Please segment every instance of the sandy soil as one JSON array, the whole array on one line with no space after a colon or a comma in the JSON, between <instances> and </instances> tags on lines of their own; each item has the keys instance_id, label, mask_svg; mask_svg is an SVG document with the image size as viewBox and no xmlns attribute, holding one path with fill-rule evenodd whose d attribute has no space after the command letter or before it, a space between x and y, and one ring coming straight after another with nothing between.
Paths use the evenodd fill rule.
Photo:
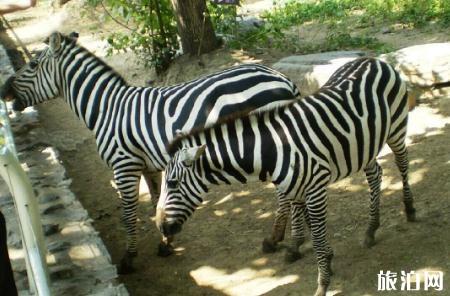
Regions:
<instances>
[{"instance_id":1,"label":"sandy soil","mask_svg":"<svg viewBox=\"0 0 450 296\"><path fill-rule=\"evenodd\" d=\"M360 245L368 219L368 200L367 185L361 173L331 186L329 193L329 240L335 252L333 264L335 272L330 290L341 295L377 295L377 274L382 270L423 272L429 270L443 271L446 292L416 292L415 295L448 295L450 267L449 253L450 189L450 102L448 98L435 98L424 101L411 115L410 161L411 165L411 185L416 198L418 223L407 223L402 211L400 179L390 153L380 158L384 171L383 195L381 206L381 226L377 236L377 245L368 250ZM168 258L156 257L156 247L160 237L152 220L154 212L144 185L141 190L139 213L139 256L136 260L137 273L119 277L133 295L312 295L316 286L317 266L310 240L301 248L305 257L293 264L284 263L284 250L268 255L261 252L261 240L269 233L275 209L274 189L268 184L251 184L247 186L217 187L209 193L204 206L196 212L177 239L176 255ZM92 135L75 117L63 101L59 99L39 106L41 121L61 154L61 159L73 181L71 188L88 211L112 256L113 261L117 263L124 251L124 230L120 222L120 203L112 182L112 174L97 155ZM45 34L54 27L69 33L74 28L82 34L79 41L102 57L105 43L100 40L115 26L111 24L103 25L98 17L86 15L84 19L73 17L78 1L73 0L69 7L49 17L45 1L37 8L11 17L11 22L31 49L39 47ZM181 57L164 77L157 78L158 83L165 84L179 82L241 62L251 60L269 65L287 53L269 52L255 56L248 52L222 50L197 58ZM396 31L388 36L394 48L434 41L448 41L448 32L428 28L419 30ZM151 71L135 65L133 55L127 54L105 58L107 62L134 84L144 84L147 80L156 78ZM388 295L408 295L408 292L384 292ZM34 33L30 33L31 28L37 29Z\"/></svg>"}]
</instances>

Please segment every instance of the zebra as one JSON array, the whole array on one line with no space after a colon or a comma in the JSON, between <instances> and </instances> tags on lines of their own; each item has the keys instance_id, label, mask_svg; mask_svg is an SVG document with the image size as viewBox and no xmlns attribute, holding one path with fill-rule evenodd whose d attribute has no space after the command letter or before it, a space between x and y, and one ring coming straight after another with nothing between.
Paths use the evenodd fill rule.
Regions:
<instances>
[{"instance_id":1,"label":"zebra","mask_svg":"<svg viewBox=\"0 0 450 296\"><path fill-rule=\"evenodd\" d=\"M78 33L66 35L54 31L47 40L48 46L12 77L7 82L2 92L10 95L14 98L13 109L20 111L27 107L62 95L72 110L95 135L99 155L114 172L114 178L122 198L123 220L127 235L127 245L125 254L121 260L119 271L124 274L133 271L132 260L137 254L136 239L136 218L139 179L143 173L153 199L157 200L160 191L161 173L170 158L166 150L167 144L180 132L186 132L196 127L206 126L234 113L244 113L292 101L299 97L299 91L292 81L280 73L266 66L254 64L246 64L234 67L188 82L166 87L139 87L130 85L108 65L77 43Z\"/></svg>"},{"instance_id":2,"label":"zebra","mask_svg":"<svg viewBox=\"0 0 450 296\"><path fill-rule=\"evenodd\" d=\"M379 226L379 206L382 171L376 157L386 142L392 150L403 181L403 199L407 220L415 221L413 198L408 181L408 157L405 143L408 115L408 98L405 84L394 69L385 62L372 58L361 58L341 66L317 92L285 106L229 120L175 139L168 150L173 155L166 168L162 191L157 207L156 224L163 235L173 235L180 232L184 223L202 201L202 196L212 184L246 183L253 181L269 181L273 183L279 196L279 210L287 212L291 209L293 232L292 246L298 249L304 239L302 222L305 212L311 232L313 244L319 266L318 285L315 295L325 295L330 282L333 251L326 238L327 186L358 171L365 171L370 189L370 206L368 227L365 236L364 243L368 248L375 243L375 233ZM283 214L277 211L272 238L281 236L279 229L284 229L285 218L279 216Z\"/></svg>"}]
</instances>

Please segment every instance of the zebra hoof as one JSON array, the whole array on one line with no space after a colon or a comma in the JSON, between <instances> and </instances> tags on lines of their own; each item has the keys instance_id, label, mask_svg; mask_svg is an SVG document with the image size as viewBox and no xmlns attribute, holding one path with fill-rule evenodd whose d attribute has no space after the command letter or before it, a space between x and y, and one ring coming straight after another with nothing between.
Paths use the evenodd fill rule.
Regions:
<instances>
[{"instance_id":1,"label":"zebra hoof","mask_svg":"<svg viewBox=\"0 0 450 296\"><path fill-rule=\"evenodd\" d=\"M264 239L262 245L262 249L263 253L272 253L276 252L276 244L272 242L272 241L268 239Z\"/></svg>"},{"instance_id":2,"label":"zebra hoof","mask_svg":"<svg viewBox=\"0 0 450 296\"><path fill-rule=\"evenodd\" d=\"M319 286L316 291L314 295L315 296L326 296L326 294L327 288L322 286Z\"/></svg>"},{"instance_id":3,"label":"zebra hoof","mask_svg":"<svg viewBox=\"0 0 450 296\"><path fill-rule=\"evenodd\" d=\"M172 245L163 243L164 242L160 242L158 246L158 249L157 256L162 257L167 257L173 254L174 253L174 249Z\"/></svg>"},{"instance_id":4,"label":"zebra hoof","mask_svg":"<svg viewBox=\"0 0 450 296\"><path fill-rule=\"evenodd\" d=\"M371 248L372 247L376 244L375 239L373 236L366 236L363 242L363 246L367 248Z\"/></svg>"},{"instance_id":5,"label":"zebra hoof","mask_svg":"<svg viewBox=\"0 0 450 296\"><path fill-rule=\"evenodd\" d=\"M134 272L135 270L135 268L133 266L133 258L136 257L137 253L131 253L127 252L121 260L118 269L118 273L122 275L126 274L130 274Z\"/></svg>"},{"instance_id":6,"label":"zebra hoof","mask_svg":"<svg viewBox=\"0 0 450 296\"><path fill-rule=\"evenodd\" d=\"M418 221L416 219L416 213L415 209L413 209L407 212L406 213L406 217L408 222L414 222Z\"/></svg>"},{"instance_id":7,"label":"zebra hoof","mask_svg":"<svg viewBox=\"0 0 450 296\"><path fill-rule=\"evenodd\" d=\"M288 250L286 254L285 255L284 259L286 263L292 263L302 258L303 256L300 252L296 251L294 251Z\"/></svg>"},{"instance_id":8,"label":"zebra hoof","mask_svg":"<svg viewBox=\"0 0 450 296\"><path fill-rule=\"evenodd\" d=\"M158 199L155 198L151 198L150 201L152 209L156 209L158 203Z\"/></svg>"}]
</instances>

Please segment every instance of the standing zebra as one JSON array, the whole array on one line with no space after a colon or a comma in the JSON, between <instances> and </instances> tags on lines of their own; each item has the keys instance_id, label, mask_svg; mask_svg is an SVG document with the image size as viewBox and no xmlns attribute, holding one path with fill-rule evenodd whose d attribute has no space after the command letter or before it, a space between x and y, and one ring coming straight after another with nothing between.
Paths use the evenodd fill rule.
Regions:
<instances>
[{"instance_id":1,"label":"standing zebra","mask_svg":"<svg viewBox=\"0 0 450 296\"><path fill-rule=\"evenodd\" d=\"M380 189L382 170L375 158L386 142L393 151L403 179L403 200L408 221L415 221L415 211L408 181L408 163L405 142L408 112L407 94L405 84L391 66L377 59L363 58L346 64L337 70L323 87L316 93L286 106L264 112L241 117L180 137L174 141L169 151L173 156L166 168L165 181L162 187L163 191L157 207L156 223L163 235L173 235L180 231L183 224L202 201L202 196L211 184L245 183L253 180L272 181L285 206L279 206L285 210L292 205L292 222L294 229L294 246L297 250L303 239L302 218L306 209L319 268L317 295L324 295L330 282L332 250L326 239L327 185L361 170L365 171L370 188L370 207L369 224L365 236L365 246L373 246L375 233L379 225L379 209Z\"/></svg>"},{"instance_id":2,"label":"standing zebra","mask_svg":"<svg viewBox=\"0 0 450 296\"><path fill-rule=\"evenodd\" d=\"M196 127L203 127L231 114L246 112L289 102L299 95L297 88L289 79L272 69L261 65L242 65L189 82L162 88L130 86L111 68L76 42L77 33L66 36L56 32L49 37L49 46L8 80L3 93L10 92L14 99L13 108L20 111L26 107L62 95L76 115L94 132L98 151L101 157L114 172L115 181L122 197L123 219L127 234L127 251L121 262L120 272L125 273L132 270L132 258L136 256L136 212L138 201L138 187L140 178L143 173L153 198L159 197L160 173L170 159L166 147L178 131L186 132Z\"/></svg>"}]
</instances>

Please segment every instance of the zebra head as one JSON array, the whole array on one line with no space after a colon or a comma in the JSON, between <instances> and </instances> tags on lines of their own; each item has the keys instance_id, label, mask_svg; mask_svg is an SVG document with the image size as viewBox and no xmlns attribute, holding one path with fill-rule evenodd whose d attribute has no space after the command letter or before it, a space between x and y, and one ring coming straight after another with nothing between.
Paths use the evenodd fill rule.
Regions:
<instances>
[{"instance_id":1,"label":"zebra head","mask_svg":"<svg viewBox=\"0 0 450 296\"><path fill-rule=\"evenodd\" d=\"M206 147L205 145L195 147L183 148L176 152L166 168L165 173L165 178L162 187L162 191L158 203L156 217L156 223L158 228L164 236L168 237L172 236L181 231L183 224L188 218L202 202L202 196L207 190L199 175L201 167L197 161L204 152Z\"/></svg>"},{"instance_id":2,"label":"zebra head","mask_svg":"<svg viewBox=\"0 0 450 296\"><path fill-rule=\"evenodd\" d=\"M55 32L50 35L47 41L48 45L46 48L39 52L25 65L14 75L8 79L3 88L1 93L6 97L14 100L12 108L16 111L21 111L25 108L41 102L55 98L61 93L61 79L58 75L59 71L58 67L59 59L67 46L76 42L77 33L72 33L68 36Z\"/></svg>"}]
</instances>

